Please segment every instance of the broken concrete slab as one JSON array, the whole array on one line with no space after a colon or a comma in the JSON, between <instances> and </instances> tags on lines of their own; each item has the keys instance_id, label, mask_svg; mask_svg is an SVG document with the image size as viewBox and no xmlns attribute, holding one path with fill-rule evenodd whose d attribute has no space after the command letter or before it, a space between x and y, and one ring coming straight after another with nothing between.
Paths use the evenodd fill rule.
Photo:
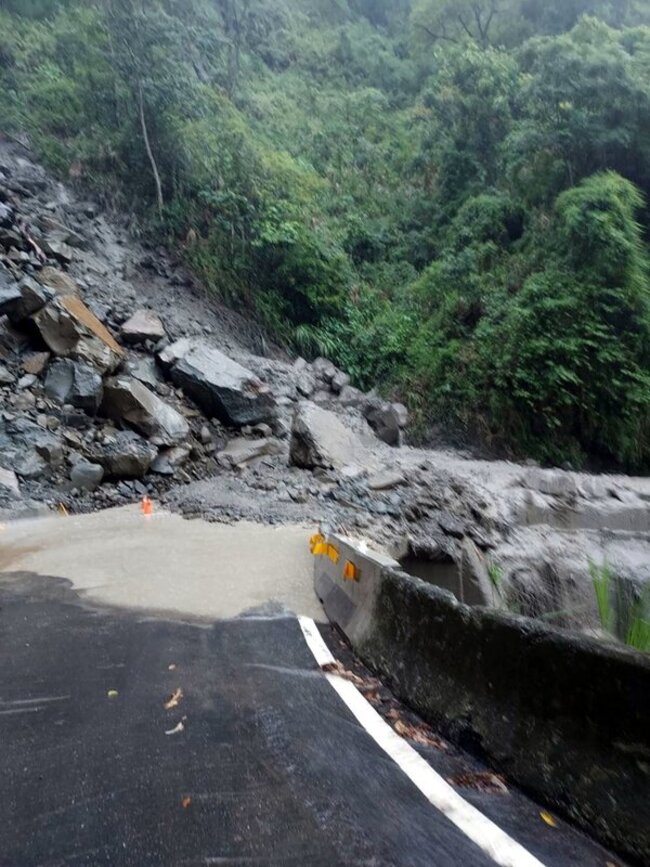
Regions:
<instances>
[{"instance_id":1,"label":"broken concrete slab","mask_svg":"<svg viewBox=\"0 0 650 867\"><path fill-rule=\"evenodd\" d=\"M172 381L197 403L209 417L218 417L223 423L236 427L266 421L273 418L275 411L275 401L269 387L248 370L222 353L198 339L185 338L168 347L159 354L159 360L164 367L171 368Z\"/></svg>"},{"instance_id":2,"label":"broken concrete slab","mask_svg":"<svg viewBox=\"0 0 650 867\"><path fill-rule=\"evenodd\" d=\"M125 421L140 433L151 438L156 445L170 446L179 444L189 436L189 425L183 416L147 388L144 384L133 378L121 376L107 380L104 386L104 395L102 405L102 411L107 417L117 421Z\"/></svg>"},{"instance_id":3,"label":"broken concrete slab","mask_svg":"<svg viewBox=\"0 0 650 867\"><path fill-rule=\"evenodd\" d=\"M102 378L93 367L82 362L74 361L70 359L57 359L49 366L45 384L45 392L52 399L61 404L69 404L92 415L97 413L103 397L103 385Z\"/></svg>"},{"instance_id":4,"label":"broken concrete slab","mask_svg":"<svg viewBox=\"0 0 650 867\"><path fill-rule=\"evenodd\" d=\"M106 328L76 296L66 295L54 299L36 314L32 318L42 338L51 351L58 356L75 358L92 364L102 373L113 371L121 361L124 353L122 348Z\"/></svg>"},{"instance_id":5,"label":"broken concrete slab","mask_svg":"<svg viewBox=\"0 0 650 867\"><path fill-rule=\"evenodd\" d=\"M130 345L144 343L149 340L156 344L167 336L163 325L157 314L149 310L141 309L135 312L121 327L120 335L123 342Z\"/></svg>"},{"instance_id":6,"label":"broken concrete slab","mask_svg":"<svg viewBox=\"0 0 650 867\"><path fill-rule=\"evenodd\" d=\"M290 443L290 462L296 466L309 469L320 467L325 469L339 468L352 463L363 463L365 449L359 438L343 424L335 414L306 401L299 404L293 419Z\"/></svg>"}]
</instances>

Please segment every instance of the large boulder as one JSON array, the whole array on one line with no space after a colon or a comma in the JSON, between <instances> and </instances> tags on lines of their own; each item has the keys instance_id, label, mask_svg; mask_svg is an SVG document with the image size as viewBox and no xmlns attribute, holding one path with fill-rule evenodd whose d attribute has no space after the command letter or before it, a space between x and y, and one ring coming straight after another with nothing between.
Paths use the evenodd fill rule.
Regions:
<instances>
[{"instance_id":1,"label":"large boulder","mask_svg":"<svg viewBox=\"0 0 650 867\"><path fill-rule=\"evenodd\" d=\"M106 438L103 444L93 443L87 450L87 457L93 463L98 464L104 469L106 476L115 479L122 479L143 478L149 470L158 453L157 448L134 432L130 431L121 431L111 436Z\"/></svg>"},{"instance_id":2,"label":"large boulder","mask_svg":"<svg viewBox=\"0 0 650 867\"><path fill-rule=\"evenodd\" d=\"M72 295L58 296L32 317L42 338L51 351L56 355L75 358L92 364L102 373L113 371L123 359L123 350L106 328L78 298Z\"/></svg>"},{"instance_id":3,"label":"large boulder","mask_svg":"<svg viewBox=\"0 0 650 867\"><path fill-rule=\"evenodd\" d=\"M93 367L82 362L76 362L70 359L58 359L49 366L45 382L45 392L52 399L61 404L69 404L92 415L97 413L103 397L103 385L102 378Z\"/></svg>"},{"instance_id":4,"label":"large boulder","mask_svg":"<svg viewBox=\"0 0 650 867\"><path fill-rule=\"evenodd\" d=\"M392 403L378 399L369 400L364 412L365 417L379 439L392 446L400 446L402 439L402 432L408 422L408 412L404 404Z\"/></svg>"},{"instance_id":5,"label":"large boulder","mask_svg":"<svg viewBox=\"0 0 650 867\"><path fill-rule=\"evenodd\" d=\"M353 432L346 428L335 414L305 400L299 404L294 415L291 432L290 447L290 461L293 465L307 469L324 468L338 468L355 463L364 463L365 449L360 440Z\"/></svg>"},{"instance_id":6,"label":"large boulder","mask_svg":"<svg viewBox=\"0 0 650 867\"><path fill-rule=\"evenodd\" d=\"M151 438L156 445L170 446L179 444L189 436L189 425L183 416L153 393L142 383L131 377L121 376L107 380L104 386L104 396L101 411L110 419L126 422L140 433Z\"/></svg>"},{"instance_id":7,"label":"large boulder","mask_svg":"<svg viewBox=\"0 0 650 867\"><path fill-rule=\"evenodd\" d=\"M184 390L203 410L208 416L219 418L223 423L237 428L272 419L275 414L275 401L269 387L248 370L201 340L184 338L169 346L159 354L160 363L169 369L173 382Z\"/></svg>"},{"instance_id":8,"label":"large boulder","mask_svg":"<svg viewBox=\"0 0 650 867\"><path fill-rule=\"evenodd\" d=\"M0 286L0 314L6 314L12 322L19 322L40 310L54 297L55 293L51 290L42 286L30 277L26 277L19 283L13 283L3 282Z\"/></svg>"},{"instance_id":9,"label":"large boulder","mask_svg":"<svg viewBox=\"0 0 650 867\"><path fill-rule=\"evenodd\" d=\"M122 326L120 334L122 341L126 344L138 344L150 341L157 343L167 336L163 325L159 317L154 312L144 309L136 311Z\"/></svg>"},{"instance_id":10,"label":"large boulder","mask_svg":"<svg viewBox=\"0 0 650 867\"><path fill-rule=\"evenodd\" d=\"M91 492L96 490L100 485L104 477L104 469L101 465L89 462L85 460L80 460L71 468L70 477L72 483L75 488Z\"/></svg>"}]
</instances>

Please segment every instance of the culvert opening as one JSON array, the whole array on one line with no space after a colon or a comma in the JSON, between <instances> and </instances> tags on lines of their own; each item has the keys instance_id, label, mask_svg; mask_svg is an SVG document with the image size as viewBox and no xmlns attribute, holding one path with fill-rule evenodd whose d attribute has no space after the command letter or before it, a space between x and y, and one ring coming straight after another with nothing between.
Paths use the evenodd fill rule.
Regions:
<instances>
[{"instance_id":1,"label":"culvert opening","mask_svg":"<svg viewBox=\"0 0 650 867\"><path fill-rule=\"evenodd\" d=\"M430 584L452 592L459 601L471 606L485 606L486 601L479 587L470 575L465 574L457 562L451 558L445 559L429 559L425 557L410 554L400 559L400 564L403 571Z\"/></svg>"}]
</instances>

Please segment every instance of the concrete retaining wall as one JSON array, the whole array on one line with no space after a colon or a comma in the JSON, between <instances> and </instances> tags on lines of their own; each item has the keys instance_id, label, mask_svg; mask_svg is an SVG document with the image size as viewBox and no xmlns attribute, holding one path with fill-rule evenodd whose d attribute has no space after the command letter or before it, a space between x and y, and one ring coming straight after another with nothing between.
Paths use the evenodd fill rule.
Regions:
<instances>
[{"instance_id":1,"label":"concrete retaining wall","mask_svg":"<svg viewBox=\"0 0 650 867\"><path fill-rule=\"evenodd\" d=\"M484 754L512 780L613 847L643 863L650 863L650 658L617 646L555 630L529 619L460 604L452 595L403 573L393 559L361 552L353 541L334 536L327 541L341 554L338 563L326 556L315 558L315 587L330 619L342 629L361 658L384 678L398 696L454 740ZM347 561L358 566L358 580L347 580L342 576Z\"/></svg>"}]
</instances>

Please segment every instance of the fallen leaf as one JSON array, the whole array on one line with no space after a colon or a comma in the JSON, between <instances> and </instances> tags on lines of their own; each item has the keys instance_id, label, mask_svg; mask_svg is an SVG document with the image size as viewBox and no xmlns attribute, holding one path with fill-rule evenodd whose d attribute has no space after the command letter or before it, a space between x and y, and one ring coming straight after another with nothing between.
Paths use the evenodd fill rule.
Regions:
<instances>
[{"instance_id":1,"label":"fallen leaf","mask_svg":"<svg viewBox=\"0 0 650 867\"><path fill-rule=\"evenodd\" d=\"M185 729L184 721L180 721L173 729L165 731L165 735L174 735L180 733L182 733Z\"/></svg>"},{"instance_id":2,"label":"fallen leaf","mask_svg":"<svg viewBox=\"0 0 650 867\"><path fill-rule=\"evenodd\" d=\"M365 694L365 699L371 703L376 704L381 703L382 699L378 691L372 691Z\"/></svg>"},{"instance_id":3,"label":"fallen leaf","mask_svg":"<svg viewBox=\"0 0 650 867\"><path fill-rule=\"evenodd\" d=\"M117 690L113 689L109 690L108 689L107 696L110 700L111 699L117 698L119 694Z\"/></svg>"},{"instance_id":4,"label":"fallen leaf","mask_svg":"<svg viewBox=\"0 0 650 867\"><path fill-rule=\"evenodd\" d=\"M551 814L546 811L541 811L540 814L541 819L549 826L554 828L557 827L557 822Z\"/></svg>"},{"instance_id":5,"label":"fallen leaf","mask_svg":"<svg viewBox=\"0 0 650 867\"><path fill-rule=\"evenodd\" d=\"M190 806L192 802L192 798L190 796L186 796L182 798L181 803L183 809L187 809Z\"/></svg>"},{"instance_id":6,"label":"fallen leaf","mask_svg":"<svg viewBox=\"0 0 650 867\"><path fill-rule=\"evenodd\" d=\"M177 688L169 697L167 701L165 702L164 707L165 710L169 710L174 708L178 706L183 698L183 692L181 688Z\"/></svg>"},{"instance_id":7,"label":"fallen leaf","mask_svg":"<svg viewBox=\"0 0 650 867\"><path fill-rule=\"evenodd\" d=\"M389 712L388 716L395 720L393 726L396 733L402 737L424 746L430 746L442 750L448 749L446 744L441 740L432 734L428 728L424 725L418 726L407 723L403 719L396 718L398 712L394 711Z\"/></svg>"},{"instance_id":8,"label":"fallen leaf","mask_svg":"<svg viewBox=\"0 0 650 867\"><path fill-rule=\"evenodd\" d=\"M346 680L351 682L358 687L362 687L365 685L363 679L352 672L344 668L340 662L336 661L337 662L327 663L322 666L322 670L327 673L335 674Z\"/></svg>"},{"instance_id":9,"label":"fallen leaf","mask_svg":"<svg viewBox=\"0 0 650 867\"><path fill-rule=\"evenodd\" d=\"M503 777L491 772L480 772L478 773L469 773L456 775L448 779L449 783L458 787L475 789L479 791L496 793L507 794L508 790Z\"/></svg>"}]
</instances>

